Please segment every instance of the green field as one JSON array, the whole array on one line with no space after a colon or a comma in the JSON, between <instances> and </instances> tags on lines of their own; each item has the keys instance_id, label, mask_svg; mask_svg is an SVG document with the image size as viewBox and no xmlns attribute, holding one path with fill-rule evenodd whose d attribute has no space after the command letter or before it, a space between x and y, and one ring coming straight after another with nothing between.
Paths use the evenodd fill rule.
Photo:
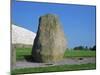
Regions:
<instances>
[{"instance_id":1,"label":"green field","mask_svg":"<svg viewBox=\"0 0 100 75\"><path fill-rule=\"evenodd\" d=\"M71 51L68 50L67 52L67 49L64 55L64 57L95 57L96 55L96 51L84 50L69 50Z\"/></svg>"},{"instance_id":2,"label":"green field","mask_svg":"<svg viewBox=\"0 0 100 75\"><path fill-rule=\"evenodd\" d=\"M95 51L85 50L66 50L65 54L64 55L65 58L76 57L95 57L96 56L96 52ZM29 48L17 48L16 51L16 59L19 60L24 60L25 56L30 56L31 54L31 50L33 49Z\"/></svg>"},{"instance_id":3,"label":"green field","mask_svg":"<svg viewBox=\"0 0 100 75\"><path fill-rule=\"evenodd\" d=\"M32 49L30 48L16 48L16 60L23 60L25 56L30 55L31 55L31 53Z\"/></svg>"},{"instance_id":4,"label":"green field","mask_svg":"<svg viewBox=\"0 0 100 75\"><path fill-rule=\"evenodd\" d=\"M51 72L56 72L65 71L69 71L84 70L89 70L96 69L96 63L91 64L89 63L85 64L81 64L77 65L73 64L74 65L70 65L64 64L66 65L53 66L43 67L29 68L16 69L12 71L11 72L12 75L21 74L36 73ZM64 55L65 58L73 58L76 57L74 58L79 57L95 57L96 55L96 51L84 50L66 50L65 54ZM16 48L16 59L19 60L25 60L25 55L26 57L31 55L31 53L32 49L30 48Z\"/></svg>"},{"instance_id":5,"label":"green field","mask_svg":"<svg viewBox=\"0 0 100 75\"><path fill-rule=\"evenodd\" d=\"M88 70L95 69L96 69L96 64L82 64L80 65L64 65L54 66L44 67L30 68L16 69L12 71L12 75L21 74L35 73L49 72L54 72L67 71L71 71L82 70L86 70L90 69Z\"/></svg>"}]
</instances>

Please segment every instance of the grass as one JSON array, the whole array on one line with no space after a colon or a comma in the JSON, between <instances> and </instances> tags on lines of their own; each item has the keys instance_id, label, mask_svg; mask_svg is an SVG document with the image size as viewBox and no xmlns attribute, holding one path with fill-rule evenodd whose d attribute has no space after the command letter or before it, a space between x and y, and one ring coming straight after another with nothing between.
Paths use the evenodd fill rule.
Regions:
<instances>
[{"instance_id":1,"label":"grass","mask_svg":"<svg viewBox=\"0 0 100 75\"><path fill-rule=\"evenodd\" d=\"M96 64L82 64L80 65L64 65L54 66L44 67L30 68L16 69L12 71L12 75L21 74L35 73L39 73L48 72L56 72L65 71L69 71L82 70L87 70L96 69Z\"/></svg>"},{"instance_id":2,"label":"grass","mask_svg":"<svg viewBox=\"0 0 100 75\"><path fill-rule=\"evenodd\" d=\"M73 57L95 57L96 56L96 52L95 51L83 50L66 50L65 54L64 55L65 58L70 57L68 58ZM29 48L17 48L16 51L16 59L19 60L24 60L25 58L25 56L27 56L31 55L31 50L33 49Z\"/></svg>"},{"instance_id":3,"label":"grass","mask_svg":"<svg viewBox=\"0 0 100 75\"><path fill-rule=\"evenodd\" d=\"M27 68L17 69L13 70L11 74L13 75L20 74L36 73L51 72L67 71L71 71L82 70L88 70L95 69L96 68L96 64L95 63L93 64L86 64L72 65L66 65L68 64L56 66L41 67L31 68ZM95 57L96 56L96 52L95 51L83 50L66 50L65 54L64 55L65 58L80 57ZM16 51L16 59L19 60L24 60L25 58L25 56L30 56L31 54L32 49L30 48L17 48Z\"/></svg>"},{"instance_id":4,"label":"grass","mask_svg":"<svg viewBox=\"0 0 100 75\"><path fill-rule=\"evenodd\" d=\"M23 60L24 58L24 56L31 55L31 50L33 49L29 48L16 48L16 60Z\"/></svg>"},{"instance_id":5,"label":"grass","mask_svg":"<svg viewBox=\"0 0 100 75\"><path fill-rule=\"evenodd\" d=\"M96 51L84 50L69 50L71 51L68 50L67 52L67 49L64 55L64 57L95 57L96 55Z\"/></svg>"}]
</instances>

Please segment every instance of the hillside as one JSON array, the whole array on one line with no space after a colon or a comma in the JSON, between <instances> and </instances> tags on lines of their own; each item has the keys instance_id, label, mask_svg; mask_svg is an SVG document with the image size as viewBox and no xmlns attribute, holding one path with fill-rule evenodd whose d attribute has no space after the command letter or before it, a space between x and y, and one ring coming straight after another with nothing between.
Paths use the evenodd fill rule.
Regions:
<instances>
[{"instance_id":1,"label":"hillside","mask_svg":"<svg viewBox=\"0 0 100 75\"><path fill-rule=\"evenodd\" d=\"M36 35L37 34L33 32L22 27L17 26L17 25L12 24L12 44L25 44L32 45Z\"/></svg>"}]
</instances>

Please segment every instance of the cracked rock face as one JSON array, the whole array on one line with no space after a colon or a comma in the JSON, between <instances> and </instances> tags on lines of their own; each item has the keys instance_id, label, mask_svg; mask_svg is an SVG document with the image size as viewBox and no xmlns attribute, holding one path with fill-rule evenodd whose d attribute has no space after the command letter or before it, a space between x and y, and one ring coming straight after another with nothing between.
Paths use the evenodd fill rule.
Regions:
<instances>
[{"instance_id":1,"label":"cracked rock face","mask_svg":"<svg viewBox=\"0 0 100 75\"><path fill-rule=\"evenodd\" d=\"M40 17L39 20L39 24L37 33L36 38L35 38L33 47L32 52L32 56L35 61L42 62L55 62L59 61L63 59L64 53L66 49L66 39L64 35L63 29L62 29L59 21L57 16L52 14L47 14L45 15Z\"/></svg>"}]
</instances>

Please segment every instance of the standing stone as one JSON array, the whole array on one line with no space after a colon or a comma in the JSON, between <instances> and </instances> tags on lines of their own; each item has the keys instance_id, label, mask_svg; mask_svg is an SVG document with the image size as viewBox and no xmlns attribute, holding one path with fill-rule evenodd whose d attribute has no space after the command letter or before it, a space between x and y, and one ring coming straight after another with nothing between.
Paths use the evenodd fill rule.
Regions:
<instances>
[{"instance_id":1,"label":"standing stone","mask_svg":"<svg viewBox=\"0 0 100 75\"><path fill-rule=\"evenodd\" d=\"M59 61L63 59L64 53L66 49L66 40L64 34L64 33L61 27L57 16L52 14L47 14L45 15L40 17L39 20L39 24L37 33L36 38L35 38L33 47L32 52L32 56L35 61L42 62L55 62Z\"/></svg>"}]
</instances>

